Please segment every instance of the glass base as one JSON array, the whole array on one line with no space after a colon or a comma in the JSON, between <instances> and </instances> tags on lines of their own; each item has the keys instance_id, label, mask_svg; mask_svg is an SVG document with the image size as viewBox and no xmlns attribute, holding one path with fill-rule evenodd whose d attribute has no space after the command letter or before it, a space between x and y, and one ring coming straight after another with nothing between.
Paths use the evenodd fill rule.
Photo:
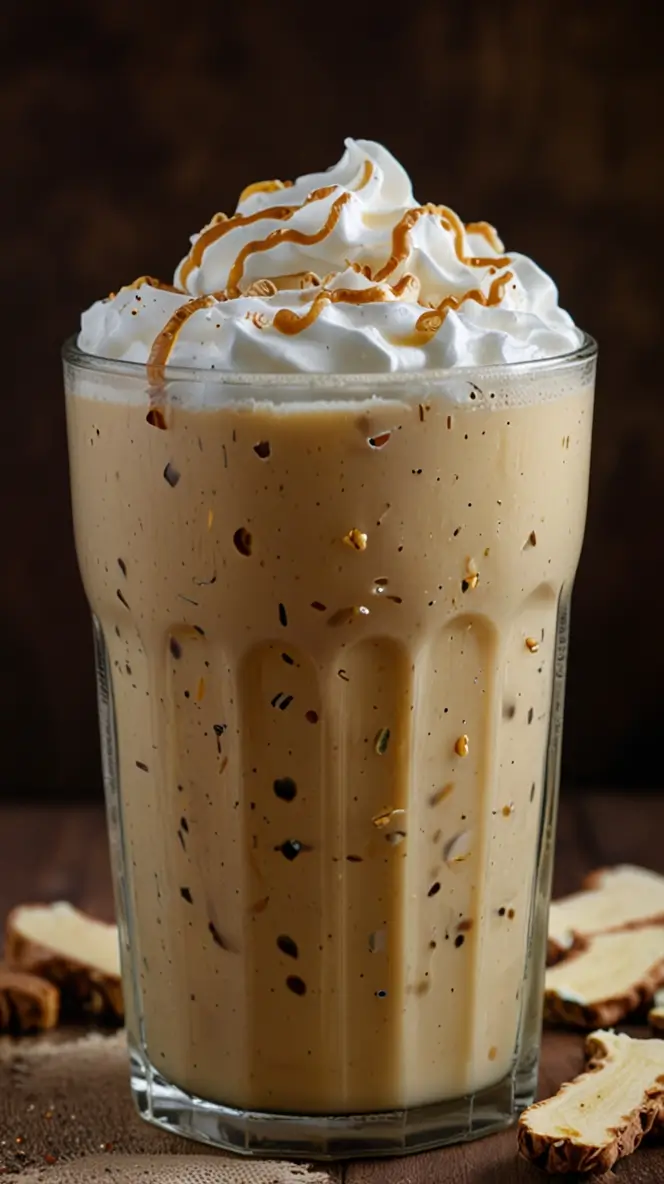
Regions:
<instances>
[{"instance_id":1,"label":"glass base","mask_svg":"<svg viewBox=\"0 0 664 1184\"><path fill-rule=\"evenodd\" d=\"M132 1050L131 1057L131 1089L139 1114L150 1123L176 1134L246 1156L275 1157L300 1160L336 1160L350 1158L399 1156L475 1139L501 1131L512 1124L522 1109L534 1099L516 1090L513 1074L485 1090L460 1098L414 1108L353 1115L316 1115L304 1116L243 1110L208 1101L185 1092L164 1078L148 1061Z\"/></svg>"}]
</instances>

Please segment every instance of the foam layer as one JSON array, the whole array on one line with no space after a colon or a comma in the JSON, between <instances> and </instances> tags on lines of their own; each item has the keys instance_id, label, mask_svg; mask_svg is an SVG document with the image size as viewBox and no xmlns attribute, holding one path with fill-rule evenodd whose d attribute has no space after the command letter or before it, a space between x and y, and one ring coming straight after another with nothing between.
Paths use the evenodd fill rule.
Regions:
<instances>
[{"instance_id":1,"label":"foam layer","mask_svg":"<svg viewBox=\"0 0 664 1184\"><path fill-rule=\"evenodd\" d=\"M520 253L506 253L495 231L486 223L463 224L448 207L416 204L408 175L386 149L372 141L348 140L340 162L325 173L306 175L293 183L265 182L244 190L232 219L219 214L191 240L191 248L176 270L172 288L144 278L84 312L78 346L92 355L160 366L166 363L241 373L380 373L535 360L566 354L578 348L583 336L559 305L555 283L531 260Z\"/></svg>"}]
</instances>

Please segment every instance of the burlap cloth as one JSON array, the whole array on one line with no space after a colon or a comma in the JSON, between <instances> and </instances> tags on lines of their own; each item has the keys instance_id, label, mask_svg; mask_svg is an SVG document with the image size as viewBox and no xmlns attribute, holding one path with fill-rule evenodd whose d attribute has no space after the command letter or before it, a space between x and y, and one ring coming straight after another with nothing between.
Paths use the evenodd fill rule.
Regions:
<instances>
[{"instance_id":1,"label":"burlap cloth","mask_svg":"<svg viewBox=\"0 0 664 1184\"><path fill-rule=\"evenodd\" d=\"M338 1179L335 1171L292 1163L243 1159L214 1151L199 1144L169 1135L139 1119L129 1093L127 1056L123 1032L113 1035L88 1034L77 1038L0 1040L0 1175L20 1174L21 1184L89 1184L117 1182L121 1184L275 1184L327 1184Z\"/></svg>"},{"instance_id":2,"label":"burlap cloth","mask_svg":"<svg viewBox=\"0 0 664 1184\"><path fill-rule=\"evenodd\" d=\"M43 1038L0 1039L0 1179L17 1175L21 1184L197 1184L337 1184L413 1184L536 1184L544 1178L539 1170L517 1157L514 1130L485 1139L404 1158L358 1161L339 1167L241 1158L213 1151L205 1146L167 1134L139 1119L129 1093L127 1057L124 1034L75 1033L64 1030ZM578 1035L545 1033L540 1088L545 1097L583 1067L583 1041ZM622 1184L664 1184L664 1152L654 1148L622 1161L617 1170ZM612 1174L594 1179L593 1184L616 1179Z\"/></svg>"}]
</instances>

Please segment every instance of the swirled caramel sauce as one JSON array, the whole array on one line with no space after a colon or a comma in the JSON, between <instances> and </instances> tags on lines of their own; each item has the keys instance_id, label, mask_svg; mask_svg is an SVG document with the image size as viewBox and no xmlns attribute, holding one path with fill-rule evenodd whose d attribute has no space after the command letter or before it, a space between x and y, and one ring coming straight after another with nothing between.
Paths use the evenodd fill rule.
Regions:
<instances>
[{"instance_id":1,"label":"swirled caramel sauce","mask_svg":"<svg viewBox=\"0 0 664 1184\"><path fill-rule=\"evenodd\" d=\"M381 287L377 285L363 289L350 289L342 288L333 290L323 289L318 292L308 310L301 316L289 309L281 309L275 316L272 323L274 328L287 335L293 336L303 331L315 322L326 305L341 302L356 305L361 305L401 298L408 293L414 295L419 289L419 282L414 275L407 274L392 288Z\"/></svg>"},{"instance_id":2,"label":"swirled caramel sauce","mask_svg":"<svg viewBox=\"0 0 664 1184\"><path fill-rule=\"evenodd\" d=\"M226 299L226 295L222 292L194 298L178 308L154 340L146 366L149 384L151 388L158 388L162 386L164 381L164 369L179 334L183 326L192 315L201 309L206 308Z\"/></svg>"},{"instance_id":3,"label":"swirled caramel sauce","mask_svg":"<svg viewBox=\"0 0 664 1184\"><path fill-rule=\"evenodd\" d=\"M508 256L492 257L467 256L464 252L464 226L456 214L447 207L428 204L407 211L392 231L392 249L390 257L385 264L373 277L376 282L387 279L408 256L410 249L410 233L417 222L424 215L439 214L442 226L453 233L455 251L460 262L466 266L477 267L487 267L492 265L505 266L512 262ZM482 233L489 241L487 232L491 229L488 224L481 223L469 225L483 228L476 233Z\"/></svg>"},{"instance_id":4,"label":"swirled caramel sauce","mask_svg":"<svg viewBox=\"0 0 664 1184\"><path fill-rule=\"evenodd\" d=\"M159 290L167 291L178 294L184 294L184 289L162 281L157 278L151 276L143 275L126 285L120 290L134 290L146 285Z\"/></svg>"},{"instance_id":5,"label":"swirled caramel sauce","mask_svg":"<svg viewBox=\"0 0 664 1184\"><path fill-rule=\"evenodd\" d=\"M465 224L466 233L471 234L475 234L483 236L490 246L500 254L504 249L502 242L495 228L489 223L485 221L479 221L475 222L470 222Z\"/></svg>"},{"instance_id":6,"label":"swirled caramel sauce","mask_svg":"<svg viewBox=\"0 0 664 1184\"><path fill-rule=\"evenodd\" d=\"M504 296L507 285L513 278L513 274L509 271L493 280L488 293L484 293L478 288L471 289L460 296L449 295L438 304L435 309L424 312L416 323L416 330L430 336L439 330L449 310L457 310L465 301L472 300L486 308L499 304Z\"/></svg>"},{"instance_id":7,"label":"swirled caramel sauce","mask_svg":"<svg viewBox=\"0 0 664 1184\"><path fill-rule=\"evenodd\" d=\"M250 255L270 250L283 242L290 242L302 245L312 245L321 242L331 234L339 219L343 206L347 204L351 197L350 192L343 192L333 203L325 223L318 231L308 234L295 228L280 228L273 231L264 239L251 241L242 248L229 271L226 293L230 299L240 295L239 283L242 277L246 260ZM304 204L329 196L337 186L330 186L315 191L307 198Z\"/></svg>"},{"instance_id":8,"label":"swirled caramel sauce","mask_svg":"<svg viewBox=\"0 0 664 1184\"><path fill-rule=\"evenodd\" d=\"M184 324L193 314L218 302L246 295L267 298L280 290L302 288L306 296L314 288L309 308L300 314L289 309L279 309L271 324L275 330L291 337L304 331L316 321L326 306L336 303L363 305L404 297L419 304L419 280L408 272L393 286L386 281L409 258L411 232L422 216L436 216L445 230L451 233L457 258L464 266L490 269L490 275L511 263L509 255L483 256L466 254L464 234L481 235L496 252L504 249L494 228L484 221L463 224L451 208L431 203L409 209L392 230L391 255L374 274L370 265L346 260L346 265L373 283L367 289L330 288L335 272L323 278L309 271L256 280L242 293L240 287L248 258L266 252L286 242L309 246L322 242L334 231L345 205L351 200L352 193L346 189L335 198L325 220L318 230L308 233L291 226L280 227L244 245L230 267L225 291L194 297L175 312L154 340L147 363L151 400L149 421L160 427L165 426L159 409L166 365ZM247 215L239 213L229 217L219 212L197 238L179 270L179 281L183 286L195 268L200 267L206 248L234 229L259 223L265 219L288 222L296 212L335 193L336 184L315 189L299 204L268 207ZM486 294L477 286L460 295L448 295L435 307L427 306L418 320L413 333L398 344L424 345L441 327L448 312L471 300L486 307L499 304L513 275L509 271L495 278ZM294 182L273 180L248 185L240 196L240 203L256 193L271 193L291 187ZM184 290L144 275L128 287L146 284L176 293ZM365 187L374 175L373 163L367 159L355 193Z\"/></svg>"},{"instance_id":9,"label":"swirled caramel sauce","mask_svg":"<svg viewBox=\"0 0 664 1184\"><path fill-rule=\"evenodd\" d=\"M180 282L184 287L193 269L200 266L205 250L212 244L235 228L249 225L267 218L274 220L288 220L295 213L307 205L328 197L337 186L327 186L312 191L302 203L297 205L269 207L249 215L237 214L229 218L217 219L200 234L180 268L179 276ZM261 183L263 186L270 183Z\"/></svg>"},{"instance_id":10,"label":"swirled caramel sauce","mask_svg":"<svg viewBox=\"0 0 664 1184\"><path fill-rule=\"evenodd\" d=\"M238 205L252 196L258 193L270 193L279 191L293 186L293 181L283 181L276 179L252 183L244 188L241 193L238 201Z\"/></svg>"},{"instance_id":11,"label":"swirled caramel sauce","mask_svg":"<svg viewBox=\"0 0 664 1184\"><path fill-rule=\"evenodd\" d=\"M355 192L358 192L365 188L371 179L374 171L372 162L369 160L365 160L363 168L363 174L358 184L355 189Z\"/></svg>"}]
</instances>

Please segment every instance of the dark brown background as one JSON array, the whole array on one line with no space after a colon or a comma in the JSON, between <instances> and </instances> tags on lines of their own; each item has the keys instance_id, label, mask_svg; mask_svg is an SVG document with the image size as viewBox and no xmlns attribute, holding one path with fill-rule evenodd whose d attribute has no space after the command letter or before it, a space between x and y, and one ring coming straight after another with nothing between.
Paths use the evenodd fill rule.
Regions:
<instances>
[{"instance_id":1,"label":"dark brown background","mask_svg":"<svg viewBox=\"0 0 664 1184\"><path fill-rule=\"evenodd\" d=\"M140 273L170 275L191 234L217 209L232 209L239 188L254 178L295 175L336 161L346 134L382 139L408 167L420 200L445 200L466 219L489 218L509 245L532 255L559 280L563 304L602 344L588 536L575 594L564 773L570 784L661 784L664 634L658 615L664 555L664 438L661 315L663 256L662 56L657 4L626 0L486 0L308 4L278 0L170 2L67 0L48 8L5 0L0 19L0 104L5 126L0 204L3 339L10 369L4 380L0 470L2 538L0 701L0 792L96 793L99 780L91 647L71 538L58 349L62 338L75 329L80 308Z\"/></svg>"}]
</instances>

